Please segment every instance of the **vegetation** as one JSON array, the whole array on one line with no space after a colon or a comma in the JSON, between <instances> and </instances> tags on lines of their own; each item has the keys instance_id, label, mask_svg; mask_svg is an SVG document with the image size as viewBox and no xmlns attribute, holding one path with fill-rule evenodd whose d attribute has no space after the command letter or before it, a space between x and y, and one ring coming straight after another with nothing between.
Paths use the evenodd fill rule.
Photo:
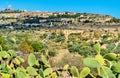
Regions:
<instances>
[{"instance_id":1,"label":"vegetation","mask_svg":"<svg viewBox=\"0 0 120 78\"><path fill-rule=\"evenodd\" d=\"M25 11L17 10L6 9L1 11L0 12L1 13L20 13Z\"/></svg>"},{"instance_id":2,"label":"vegetation","mask_svg":"<svg viewBox=\"0 0 120 78\"><path fill-rule=\"evenodd\" d=\"M25 53L29 52L28 53L34 52L33 51L32 45L31 47L27 42L26 42L24 41L20 43L18 47L20 50L21 51Z\"/></svg>"},{"instance_id":3,"label":"vegetation","mask_svg":"<svg viewBox=\"0 0 120 78\"><path fill-rule=\"evenodd\" d=\"M70 31L69 34L63 30L46 30L42 29L40 30L24 30L24 32L20 30L17 31L13 30L14 31L8 30L1 30L0 33L0 77L5 78L55 78L60 77L67 78L65 77L80 78L119 78L120 76L120 57L119 50L120 46L119 35L119 31L99 30L78 30L83 32L79 32L75 30L72 30L73 32Z\"/></svg>"},{"instance_id":4,"label":"vegetation","mask_svg":"<svg viewBox=\"0 0 120 78\"><path fill-rule=\"evenodd\" d=\"M56 73L53 73L52 75L52 68L50 68L50 66L48 62L44 56L42 55L41 54L41 59L39 60L36 59L35 55L31 53L28 57L28 64L27 68L24 68L22 65L22 64L25 60L19 56L17 56L15 52L11 51L5 52L7 51L2 51L2 47L1 46L0 57L0 64L1 62L0 67L0 74L2 78L30 78L34 77L37 78L41 78L52 77L57 76Z\"/></svg>"},{"instance_id":5,"label":"vegetation","mask_svg":"<svg viewBox=\"0 0 120 78\"><path fill-rule=\"evenodd\" d=\"M31 46L33 47L34 52L38 52L44 50L46 46L44 44L37 41L33 41L35 42L32 42Z\"/></svg>"},{"instance_id":6,"label":"vegetation","mask_svg":"<svg viewBox=\"0 0 120 78\"><path fill-rule=\"evenodd\" d=\"M69 15L69 12L65 12L65 14L63 15L51 16L49 16L49 19L60 18L76 18L80 16L82 14L78 13L71 15Z\"/></svg>"}]
</instances>

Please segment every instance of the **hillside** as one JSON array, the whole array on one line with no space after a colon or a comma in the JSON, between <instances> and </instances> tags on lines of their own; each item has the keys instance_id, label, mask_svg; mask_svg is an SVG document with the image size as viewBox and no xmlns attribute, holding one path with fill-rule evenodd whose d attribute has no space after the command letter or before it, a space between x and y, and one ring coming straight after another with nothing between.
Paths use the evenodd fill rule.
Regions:
<instances>
[{"instance_id":1,"label":"hillside","mask_svg":"<svg viewBox=\"0 0 120 78\"><path fill-rule=\"evenodd\" d=\"M83 13L61 12L28 12L17 10L13 10L7 9L5 10L0 12L0 22L1 20L0 27L1 27L0 32L0 78L120 78L120 23L120 19L115 19L117 18L107 15L93 14L87 13Z\"/></svg>"},{"instance_id":2,"label":"hillside","mask_svg":"<svg viewBox=\"0 0 120 78\"><path fill-rule=\"evenodd\" d=\"M45 27L62 26L77 26L86 25L93 26L110 25L119 25L120 23L120 19L118 19L114 17L107 15L96 14L86 13L81 13L65 12L28 12L17 10L6 9L0 12L0 27L3 28L11 26L13 27L17 26L15 27L19 28L36 27Z\"/></svg>"}]
</instances>

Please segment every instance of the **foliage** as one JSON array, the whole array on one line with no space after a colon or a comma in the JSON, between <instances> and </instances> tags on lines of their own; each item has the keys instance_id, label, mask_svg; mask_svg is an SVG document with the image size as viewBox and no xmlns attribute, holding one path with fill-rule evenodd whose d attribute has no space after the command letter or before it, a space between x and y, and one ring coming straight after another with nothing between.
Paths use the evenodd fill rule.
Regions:
<instances>
[{"instance_id":1,"label":"foliage","mask_svg":"<svg viewBox=\"0 0 120 78\"><path fill-rule=\"evenodd\" d=\"M36 62L36 58L34 54L30 54L28 57L28 62L29 66L34 66L37 61Z\"/></svg>"},{"instance_id":2,"label":"foliage","mask_svg":"<svg viewBox=\"0 0 120 78\"><path fill-rule=\"evenodd\" d=\"M80 16L82 14L78 13L73 15L69 15L69 12L65 12L65 14L63 15L51 16L49 16L49 19L58 18L75 18Z\"/></svg>"},{"instance_id":3,"label":"foliage","mask_svg":"<svg viewBox=\"0 0 120 78\"><path fill-rule=\"evenodd\" d=\"M120 76L120 59L119 55L120 49L119 35L117 32L113 33L106 30L98 31L93 30L92 32L86 31L88 32L78 33L73 33L68 36L68 41L65 40L65 36L62 32L58 33L51 33L50 31L46 32L42 33L35 32L38 30L34 31L28 31L24 30L24 34L22 31L16 31L19 33L9 33L5 31L0 31L0 43L1 47L0 54L0 77L5 78L52 78L56 78L62 74L61 72L67 72L68 75L73 77L82 78L102 78L119 78ZM66 45L70 53L66 53L64 56L63 54L61 59L54 57L48 57L51 56L55 56L56 54L56 50L60 51L59 50L59 49L55 47L62 47ZM43 51L47 54L43 55L42 54L42 53L34 55L34 53L28 54L27 60L24 56L24 60L21 56L16 56L19 55L14 52L18 51L20 50L26 53L32 52L36 51L37 53L38 51L43 52ZM51 34L49 38L46 42L46 44L39 42L47 37L46 33L47 33ZM29 63L25 65L27 66L26 67L22 64L24 63ZM46 45L50 46L46 48ZM45 56L45 55L49 55L50 56ZM48 61L49 58L50 64ZM12 50L17 50L15 51Z\"/></svg>"},{"instance_id":4,"label":"foliage","mask_svg":"<svg viewBox=\"0 0 120 78\"><path fill-rule=\"evenodd\" d=\"M90 72L90 69L87 67L85 67L80 73L79 77L82 78L86 77Z\"/></svg>"},{"instance_id":5,"label":"foliage","mask_svg":"<svg viewBox=\"0 0 120 78\"><path fill-rule=\"evenodd\" d=\"M61 32L56 36L55 41L56 42L64 42L65 41L65 37L63 33Z\"/></svg>"},{"instance_id":6,"label":"foliage","mask_svg":"<svg viewBox=\"0 0 120 78\"><path fill-rule=\"evenodd\" d=\"M68 45L68 49L70 53L77 53L81 55L86 57L87 56L94 55L95 53L94 54L94 49L90 46L85 46L81 44L75 43L71 45Z\"/></svg>"},{"instance_id":7,"label":"foliage","mask_svg":"<svg viewBox=\"0 0 120 78\"><path fill-rule=\"evenodd\" d=\"M88 58L84 59L84 64L89 67L94 68L100 67L101 65L100 64L96 59L92 58Z\"/></svg>"},{"instance_id":8,"label":"foliage","mask_svg":"<svg viewBox=\"0 0 120 78\"><path fill-rule=\"evenodd\" d=\"M21 51L25 53L29 53L33 52L33 50L32 46L27 43L27 42L24 41L20 43L19 46L18 46Z\"/></svg>"},{"instance_id":9,"label":"foliage","mask_svg":"<svg viewBox=\"0 0 120 78\"><path fill-rule=\"evenodd\" d=\"M49 59L49 60L51 67L55 67L60 68L65 66L66 64L70 66L75 66L79 69L77 70L82 70L82 69L85 65L83 63L83 57L81 57L81 56L77 54L65 53L60 60L58 60L54 59L54 57Z\"/></svg>"},{"instance_id":10,"label":"foliage","mask_svg":"<svg viewBox=\"0 0 120 78\"><path fill-rule=\"evenodd\" d=\"M56 56L57 52L56 54L56 51L52 50L53 51L49 51L48 54L50 56Z\"/></svg>"},{"instance_id":11,"label":"foliage","mask_svg":"<svg viewBox=\"0 0 120 78\"><path fill-rule=\"evenodd\" d=\"M117 78L117 75L119 75L119 71L118 71L120 67L119 66L119 65L116 60L117 59L116 54L112 53L107 54L103 57L100 53L100 44L98 43L94 45L95 49L97 53L98 54L94 57L96 58L88 58L88 57L84 59L84 64L89 67L92 68L96 68L98 72L97 76L101 76L103 78Z\"/></svg>"},{"instance_id":12,"label":"foliage","mask_svg":"<svg viewBox=\"0 0 120 78\"><path fill-rule=\"evenodd\" d=\"M74 66L72 66L70 70L71 70L71 72L74 77L78 77L79 76L79 72L77 68Z\"/></svg>"},{"instance_id":13,"label":"foliage","mask_svg":"<svg viewBox=\"0 0 120 78\"><path fill-rule=\"evenodd\" d=\"M119 43L115 50L115 53L118 54L120 53L120 43Z\"/></svg>"},{"instance_id":14,"label":"foliage","mask_svg":"<svg viewBox=\"0 0 120 78\"><path fill-rule=\"evenodd\" d=\"M33 41L31 45L33 48L34 52L43 51L41 50L45 49L45 45L42 43L37 41Z\"/></svg>"},{"instance_id":15,"label":"foliage","mask_svg":"<svg viewBox=\"0 0 120 78\"><path fill-rule=\"evenodd\" d=\"M54 32L52 33L51 34L50 39L52 39L56 38L57 34Z\"/></svg>"},{"instance_id":16,"label":"foliage","mask_svg":"<svg viewBox=\"0 0 120 78\"><path fill-rule=\"evenodd\" d=\"M1 47L0 56L0 76L3 78L34 78L32 77L39 78L49 78L53 77L52 78L56 75L57 77L57 73L55 71L54 73L53 71L49 64L47 60L44 56L41 56L41 60L37 60L34 54L30 54L28 57L28 64L29 64L25 69L22 65L22 64L24 61L25 60L21 57L20 57L13 53L13 51L7 51L9 52L4 51L3 52ZM53 76L52 72L53 73L55 74Z\"/></svg>"}]
</instances>

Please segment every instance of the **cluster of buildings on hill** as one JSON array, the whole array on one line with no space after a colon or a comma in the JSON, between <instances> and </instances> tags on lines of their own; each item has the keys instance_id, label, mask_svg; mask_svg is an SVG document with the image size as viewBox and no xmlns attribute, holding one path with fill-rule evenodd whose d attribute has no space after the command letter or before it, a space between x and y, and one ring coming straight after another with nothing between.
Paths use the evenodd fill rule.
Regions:
<instances>
[{"instance_id":1,"label":"cluster of buildings on hill","mask_svg":"<svg viewBox=\"0 0 120 78\"><path fill-rule=\"evenodd\" d=\"M17 10L6 9L6 10L0 12L0 28L23 28L38 27L45 27L60 26L64 26L72 24L80 25L84 24L95 25L115 25L120 23L120 20L117 19L111 16L106 15L92 14L82 13L66 12L28 12Z\"/></svg>"}]
</instances>

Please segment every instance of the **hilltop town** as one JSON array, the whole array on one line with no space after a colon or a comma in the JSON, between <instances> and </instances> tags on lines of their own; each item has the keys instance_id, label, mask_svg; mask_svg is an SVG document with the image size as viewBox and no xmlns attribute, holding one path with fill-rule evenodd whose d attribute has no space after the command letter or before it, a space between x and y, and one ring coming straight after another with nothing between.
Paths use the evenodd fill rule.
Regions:
<instances>
[{"instance_id":1,"label":"hilltop town","mask_svg":"<svg viewBox=\"0 0 120 78\"><path fill-rule=\"evenodd\" d=\"M62 27L71 26L75 27L74 26L80 27L78 26L92 26L90 27L95 26L117 26L115 25L119 26L120 24L120 19L118 19L114 17L107 15L95 14L87 13L83 13L67 12L29 12L18 10L5 9L5 10L0 11L0 28L7 28L14 29L29 28L33 28L50 27L59 27L57 28Z\"/></svg>"}]
</instances>

